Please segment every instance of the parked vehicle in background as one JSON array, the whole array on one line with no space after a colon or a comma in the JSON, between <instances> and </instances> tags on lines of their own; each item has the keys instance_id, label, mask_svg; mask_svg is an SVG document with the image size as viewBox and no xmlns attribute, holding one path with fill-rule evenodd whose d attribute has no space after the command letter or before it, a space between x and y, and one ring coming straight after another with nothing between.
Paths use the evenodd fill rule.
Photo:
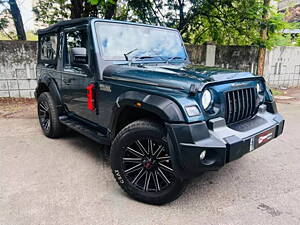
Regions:
<instances>
[{"instance_id":1,"label":"parked vehicle in background","mask_svg":"<svg viewBox=\"0 0 300 225\"><path fill-rule=\"evenodd\" d=\"M175 200L184 190L189 179L199 176L205 171L218 170L228 163L241 157L280 135L283 130L284 120L278 113L272 95L263 78L250 73L191 65L179 32L173 29L140 24L91 18L83 18L58 23L48 28L38 31L39 41L37 74L38 78L38 86L35 93L38 103L38 112L40 124L45 135L51 138L57 138L64 134L65 127L69 127L88 137L100 144L108 146L111 150L110 156L112 171L117 182L130 196L140 201L152 204L162 204Z\"/></svg>"}]
</instances>

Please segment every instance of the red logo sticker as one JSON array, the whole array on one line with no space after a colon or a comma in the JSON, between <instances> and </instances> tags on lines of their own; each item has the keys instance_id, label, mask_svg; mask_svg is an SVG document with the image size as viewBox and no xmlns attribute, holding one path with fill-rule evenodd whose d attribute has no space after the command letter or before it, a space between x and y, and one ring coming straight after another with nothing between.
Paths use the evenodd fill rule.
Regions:
<instances>
[{"instance_id":1,"label":"red logo sticker","mask_svg":"<svg viewBox=\"0 0 300 225\"><path fill-rule=\"evenodd\" d=\"M262 144L267 142L272 139L273 135L273 133L269 131L268 131L266 132L265 132L259 135L258 138L258 144Z\"/></svg>"}]
</instances>

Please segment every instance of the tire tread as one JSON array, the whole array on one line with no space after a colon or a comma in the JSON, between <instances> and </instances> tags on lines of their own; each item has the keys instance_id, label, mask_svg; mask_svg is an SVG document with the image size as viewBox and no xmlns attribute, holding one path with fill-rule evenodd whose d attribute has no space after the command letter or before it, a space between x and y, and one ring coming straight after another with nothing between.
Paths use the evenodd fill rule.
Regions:
<instances>
[{"instance_id":1,"label":"tire tread","mask_svg":"<svg viewBox=\"0 0 300 225\"><path fill-rule=\"evenodd\" d=\"M53 98L49 92L44 92L39 96L38 101L40 101L43 99L47 101L50 109L51 121L51 127L49 132L48 133L43 130L45 135L50 138L58 138L62 136L65 130L65 127L60 123L59 118L59 113L57 108L57 104L55 102Z\"/></svg>"},{"instance_id":2,"label":"tire tread","mask_svg":"<svg viewBox=\"0 0 300 225\"><path fill-rule=\"evenodd\" d=\"M139 193L132 191L128 186L121 183L117 176L112 169L112 172L116 180L122 189L133 198L139 201L152 204L155 205L162 205L173 201L177 199L185 190L188 182L185 180L181 180L181 186L177 192L176 193L176 194L167 196L167 198L154 199L150 197L149 198L143 197L142 199ZM138 120L134 122L133 122L122 129L117 135L114 141L113 140L111 151L115 151L115 146L125 134L135 129L157 129L160 131L165 128L161 125L151 120L144 119L142 120ZM114 159L109 159L112 160Z\"/></svg>"}]
</instances>

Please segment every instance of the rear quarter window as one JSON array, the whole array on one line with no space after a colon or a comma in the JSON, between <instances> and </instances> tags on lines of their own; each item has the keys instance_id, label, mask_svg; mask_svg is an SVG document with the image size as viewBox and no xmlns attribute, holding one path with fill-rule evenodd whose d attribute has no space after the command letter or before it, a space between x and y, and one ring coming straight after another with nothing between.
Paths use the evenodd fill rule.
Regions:
<instances>
[{"instance_id":1,"label":"rear quarter window","mask_svg":"<svg viewBox=\"0 0 300 225\"><path fill-rule=\"evenodd\" d=\"M44 35L39 37L39 63L44 64L47 66L52 66L56 65L57 54L58 50L58 37L56 33L54 34L50 34Z\"/></svg>"}]
</instances>

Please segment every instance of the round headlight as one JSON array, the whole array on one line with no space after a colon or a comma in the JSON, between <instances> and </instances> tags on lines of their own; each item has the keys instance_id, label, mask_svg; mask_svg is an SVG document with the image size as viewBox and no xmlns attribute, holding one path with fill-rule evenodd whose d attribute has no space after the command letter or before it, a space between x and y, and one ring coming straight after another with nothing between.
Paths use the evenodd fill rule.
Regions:
<instances>
[{"instance_id":1,"label":"round headlight","mask_svg":"<svg viewBox=\"0 0 300 225\"><path fill-rule=\"evenodd\" d=\"M257 83L257 93L259 93L259 94L263 92L263 87L261 83Z\"/></svg>"},{"instance_id":2,"label":"round headlight","mask_svg":"<svg viewBox=\"0 0 300 225\"><path fill-rule=\"evenodd\" d=\"M202 98L202 105L205 110L207 110L211 104L212 100L212 95L210 91L209 90L205 90L203 93Z\"/></svg>"},{"instance_id":3,"label":"round headlight","mask_svg":"<svg viewBox=\"0 0 300 225\"><path fill-rule=\"evenodd\" d=\"M261 103L264 99L264 88L262 83L257 83L257 87L256 85L257 89L257 93L260 101Z\"/></svg>"}]
</instances>

